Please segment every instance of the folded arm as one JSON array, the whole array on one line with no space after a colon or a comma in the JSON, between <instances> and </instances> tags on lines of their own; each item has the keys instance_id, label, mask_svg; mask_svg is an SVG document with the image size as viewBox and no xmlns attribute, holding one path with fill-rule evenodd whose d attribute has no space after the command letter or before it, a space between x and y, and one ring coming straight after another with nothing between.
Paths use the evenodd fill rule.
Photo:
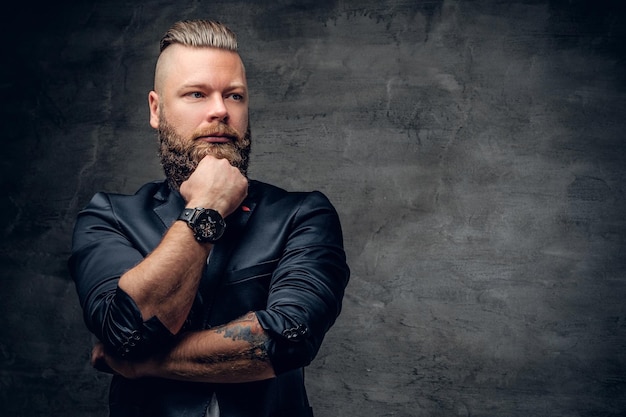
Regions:
<instances>
[{"instance_id":1,"label":"folded arm","mask_svg":"<svg viewBox=\"0 0 626 417\"><path fill-rule=\"evenodd\" d=\"M109 354L101 343L95 346L92 353L92 365L98 369L119 374L127 378L155 377L187 381L221 383L238 383L256 381L271 378L275 375L265 347L268 340L266 333L260 326L255 314L249 313L243 317L225 325L208 330L186 333L180 336L172 349L164 353L154 355L146 359L136 360L124 360L115 355Z\"/></svg>"},{"instance_id":2,"label":"folded arm","mask_svg":"<svg viewBox=\"0 0 626 417\"><path fill-rule=\"evenodd\" d=\"M260 380L307 365L315 356L327 331L333 324L341 309L341 300L349 275L341 240L341 231L337 215L327 199L319 193L286 196L272 207L272 213L286 213L281 222L263 222L263 228L251 228L247 241L264 242L267 236L274 237L258 249L268 253L259 255L259 259L272 259L279 253L281 257L272 274L266 301L247 308L255 313L246 321L235 321L220 327L188 333L183 330L175 335L175 327L165 325L159 320L165 316L145 308L150 305L158 307L167 297L156 298L150 303L137 302L116 284L125 266L147 261L157 250L148 249L152 255L143 258L145 236L128 241L128 231L137 230L136 220L127 226L115 213L121 211L119 198L113 203L105 196L99 196L79 218L77 238L71 264L88 327L105 343L94 350L94 364L111 367L117 373L130 377L153 376L165 378L225 382ZM190 232L184 223L178 222L182 233ZM130 346L128 353L118 347Z\"/></svg>"}]
</instances>

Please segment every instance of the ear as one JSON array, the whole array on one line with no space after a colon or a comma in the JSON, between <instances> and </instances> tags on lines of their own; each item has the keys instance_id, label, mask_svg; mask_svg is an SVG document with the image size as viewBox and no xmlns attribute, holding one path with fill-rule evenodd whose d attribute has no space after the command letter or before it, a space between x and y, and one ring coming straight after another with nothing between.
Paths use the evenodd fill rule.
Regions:
<instances>
[{"instance_id":1,"label":"ear","mask_svg":"<svg viewBox=\"0 0 626 417\"><path fill-rule=\"evenodd\" d=\"M150 124L153 129L158 129L159 125L159 98L158 94L154 91L150 91L148 98L149 103L150 115Z\"/></svg>"}]
</instances>

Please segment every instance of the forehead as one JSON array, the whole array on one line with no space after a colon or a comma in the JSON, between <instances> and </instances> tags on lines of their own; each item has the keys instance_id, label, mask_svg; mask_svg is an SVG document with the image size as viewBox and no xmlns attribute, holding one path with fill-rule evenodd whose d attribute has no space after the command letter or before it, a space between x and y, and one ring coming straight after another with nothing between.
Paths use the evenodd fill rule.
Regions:
<instances>
[{"instance_id":1,"label":"forehead","mask_svg":"<svg viewBox=\"0 0 626 417\"><path fill-rule=\"evenodd\" d=\"M245 71L242 60L237 52L209 47L192 47L174 44L164 50L159 57L156 68L155 85L172 82L176 83L203 82L238 83L246 85Z\"/></svg>"}]
</instances>

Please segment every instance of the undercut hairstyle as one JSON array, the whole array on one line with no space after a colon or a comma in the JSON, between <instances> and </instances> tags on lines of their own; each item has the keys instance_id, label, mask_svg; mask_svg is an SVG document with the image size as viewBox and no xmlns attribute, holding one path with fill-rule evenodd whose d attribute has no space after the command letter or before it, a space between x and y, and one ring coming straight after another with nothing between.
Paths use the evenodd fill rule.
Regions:
<instances>
[{"instance_id":1,"label":"undercut hairstyle","mask_svg":"<svg viewBox=\"0 0 626 417\"><path fill-rule=\"evenodd\" d=\"M169 46L173 44L179 44L192 47L212 47L237 52L238 48L236 35L227 27L218 21L206 20L186 20L177 22L171 26L169 30L165 33L160 42L160 52L162 52Z\"/></svg>"}]
</instances>

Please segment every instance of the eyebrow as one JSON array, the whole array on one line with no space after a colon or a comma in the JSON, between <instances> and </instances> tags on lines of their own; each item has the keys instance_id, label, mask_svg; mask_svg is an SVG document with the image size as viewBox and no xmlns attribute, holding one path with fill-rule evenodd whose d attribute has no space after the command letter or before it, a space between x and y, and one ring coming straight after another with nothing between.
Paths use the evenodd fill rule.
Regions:
<instances>
[{"instance_id":1,"label":"eyebrow","mask_svg":"<svg viewBox=\"0 0 626 417\"><path fill-rule=\"evenodd\" d=\"M183 84L178 88L180 89L197 88L206 88L208 84L202 83L190 82L192 83L187 83ZM226 86L225 90L237 89L241 88L247 90L247 85L244 83L237 82Z\"/></svg>"}]
</instances>

